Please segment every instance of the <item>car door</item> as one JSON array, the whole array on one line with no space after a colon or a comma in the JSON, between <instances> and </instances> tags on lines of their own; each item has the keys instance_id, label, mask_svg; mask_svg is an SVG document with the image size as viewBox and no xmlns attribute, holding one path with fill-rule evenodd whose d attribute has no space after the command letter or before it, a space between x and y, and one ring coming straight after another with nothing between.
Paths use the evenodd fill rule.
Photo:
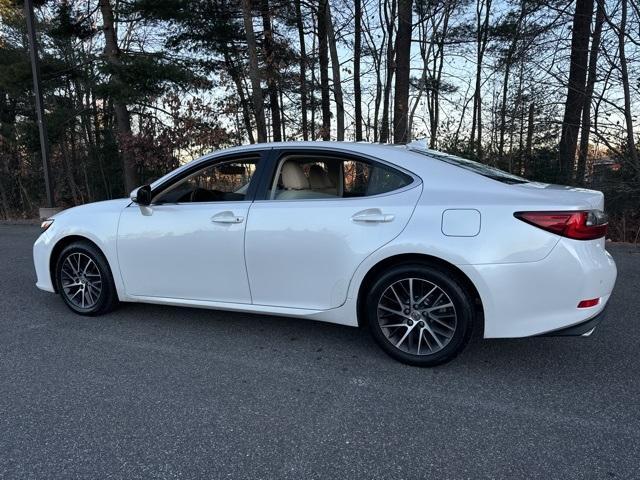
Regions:
<instances>
[{"instance_id":1,"label":"car door","mask_svg":"<svg viewBox=\"0 0 640 480\"><path fill-rule=\"evenodd\" d=\"M407 223L421 194L421 181L416 177L401 170L371 159L342 154L302 149L274 152L260 195L250 208L245 238L246 261L254 304L321 310L336 308L345 302L349 283L358 265L370 254L399 235Z\"/></svg>"},{"instance_id":2,"label":"car door","mask_svg":"<svg viewBox=\"0 0 640 480\"><path fill-rule=\"evenodd\" d=\"M261 154L215 160L186 171L176 178L154 189L150 206L129 205L122 213L119 224L117 244L120 269L127 294L133 296L156 297L221 302L250 303L251 299L244 257L244 238L247 215L255 190L255 180L259 175L261 164Z\"/></svg>"}]
</instances>

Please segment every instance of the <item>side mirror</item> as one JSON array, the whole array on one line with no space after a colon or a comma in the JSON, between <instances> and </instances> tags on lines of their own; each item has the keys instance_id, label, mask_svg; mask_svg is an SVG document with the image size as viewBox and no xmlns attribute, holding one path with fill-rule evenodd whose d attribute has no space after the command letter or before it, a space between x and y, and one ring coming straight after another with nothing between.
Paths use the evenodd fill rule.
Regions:
<instances>
[{"instance_id":1,"label":"side mirror","mask_svg":"<svg viewBox=\"0 0 640 480\"><path fill-rule=\"evenodd\" d=\"M144 185L133 190L130 195L130 199L135 203L145 206L150 205L151 201L151 189L150 185Z\"/></svg>"}]
</instances>

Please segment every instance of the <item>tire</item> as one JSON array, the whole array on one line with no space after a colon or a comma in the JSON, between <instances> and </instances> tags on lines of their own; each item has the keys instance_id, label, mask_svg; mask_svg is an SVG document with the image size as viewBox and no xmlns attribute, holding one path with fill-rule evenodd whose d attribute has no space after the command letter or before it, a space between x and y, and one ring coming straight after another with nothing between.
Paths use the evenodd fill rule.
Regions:
<instances>
[{"instance_id":1,"label":"tire","mask_svg":"<svg viewBox=\"0 0 640 480\"><path fill-rule=\"evenodd\" d=\"M471 336L475 319L474 299L453 275L446 271L428 264L404 264L395 266L381 275L374 283L366 296L365 310L369 327L374 339L386 353L402 363L423 367L431 367L451 361L465 348ZM407 306L408 296L412 291L414 300Z\"/></svg>"},{"instance_id":2,"label":"tire","mask_svg":"<svg viewBox=\"0 0 640 480\"><path fill-rule=\"evenodd\" d=\"M106 259L100 250L91 243L79 241L70 244L63 249L57 259L55 269L55 279L58 292L67 306L77 314L89 316L95 316L107 313L115 308L118 304L118 299L111 271Z\"/></svg>"}]
</instances>

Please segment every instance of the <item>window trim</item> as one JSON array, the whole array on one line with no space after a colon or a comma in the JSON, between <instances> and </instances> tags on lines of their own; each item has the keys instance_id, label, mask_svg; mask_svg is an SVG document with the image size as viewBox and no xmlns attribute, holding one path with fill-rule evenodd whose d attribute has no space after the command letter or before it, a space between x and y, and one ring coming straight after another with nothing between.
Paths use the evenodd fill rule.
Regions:
<instances>
[{"instance_id":1,"label":"window trim","mask_svg":"<svg viewBox=\"0 0 640 480\"><path fill-rule=\"evenodd\" d=\"M267 162L268 166L263 173L257 193L253 201L262 203L273 202L281 203L286 202L353 201L379 198L400 193L417 187L422 184L421 178L412 172L400 166L376 157L339 148L333 147L324 148L315 146L305 147L285 147L273 148ZM302 155L314 155L362 162L374 165L378 164L403 173L411 177L412 181L403 187L375 195L355 197L335 197L300 199L269 199L267 195L271 182L282 159L287 156L299 156Z\"/></svg>"},{"instance_id":2,"label":"window trim","mask_svg":"<svg viewBox=\"0 0 640 480\"><path fill-rule=\"evenodd\" d=\"M236 152L204 159L200 161L196 160L193 164L171 177L152 189L151 196L152 200L150 206L175 205L207 204L238 203L250 203L254 201L263 175L267 165L271 150L259 150L243 152ZM213 166L244 159L255 159L257 162L255 171L249 183L245 199L241 200L231 200L204 202L178 202L154 203L157 197L186 178L208 168Z\"/></svg>"}]
</instances>

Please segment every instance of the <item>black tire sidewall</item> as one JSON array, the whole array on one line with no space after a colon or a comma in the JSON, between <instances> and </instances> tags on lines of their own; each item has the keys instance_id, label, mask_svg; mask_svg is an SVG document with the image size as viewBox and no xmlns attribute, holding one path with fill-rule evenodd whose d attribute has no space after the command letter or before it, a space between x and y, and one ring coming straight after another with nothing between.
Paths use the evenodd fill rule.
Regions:
<instances>
[{"instance_id":1,"label":"black tire sidewall","mask_svg":"<svg viewBox=\"0 0 640 480\"><path fill-rule=\"evenodd\" d=\"M450 361L462 351L468 342L472 332L474 319L474 310L472 298L461 284L456 280L454 276L433 266L424 264L407 264L395 266L381 275L373 284L366 297L365 310L370 331L375 340L385 352L394 358L406 364L425 367L438 365ZM450 298L455 308L457 316L457 326L453 338L443 349L431 355L413 355L399 350L388 341L379 325L377 315L377 307L379 299L388 286L397 281L406 278L418 278L432 282L440 287Z\"/></svg>"},{"instance_id":2,"label":"black tire sidewall","mask_svg":"<svg viewBox=\"0 0 640 480\"><path fill-rule=\"evenodd\" d=\"M95 247L89 243L81 242L74 242L65 247L61 252L57 260L55 270L55 279L58 292L67 306L76 313L88 316L93 316L105 313L113 308L117 302L117 297L112 275L107 261L103 254ZM61 280L61 273L63 264L66 258L73 253L82 253L90 257L94 262L98 268L102 277L102 290L96 304L90 308L82 308L75 305L68 299L62 287Z\"/></svg>"}]
</instances>

